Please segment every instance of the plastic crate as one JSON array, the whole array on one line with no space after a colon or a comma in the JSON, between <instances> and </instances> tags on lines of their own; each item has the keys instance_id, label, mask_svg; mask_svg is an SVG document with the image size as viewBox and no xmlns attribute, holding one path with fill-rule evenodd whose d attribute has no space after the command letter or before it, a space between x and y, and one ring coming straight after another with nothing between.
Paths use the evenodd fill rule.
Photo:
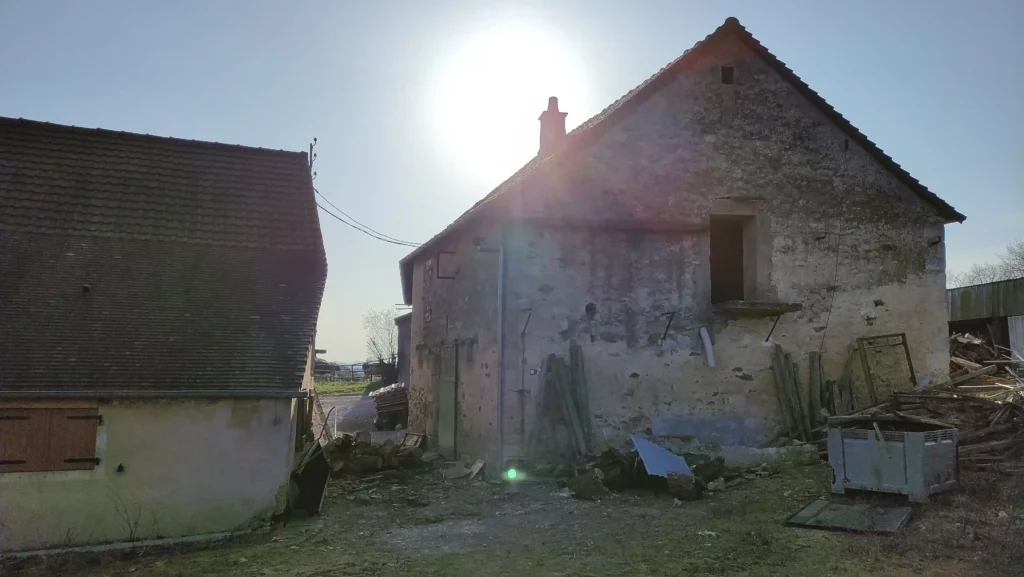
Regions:
<instances>
[{"instance_id":1,"label":"plastic crate","mask_svg":"<svg viewBox=\"0 0 1024 577\"><path fill-rule=\"evenodd\" d=\"M880 492L904 494L913 502L925 502L930 495L957 487L959 480L957 453L957 429L951 428L919 432L883 431L881 437L872 429L830 427L828 435L829 462L833 469L832 493L844 493L847 488Z\"/></svg>"}]
</instances>

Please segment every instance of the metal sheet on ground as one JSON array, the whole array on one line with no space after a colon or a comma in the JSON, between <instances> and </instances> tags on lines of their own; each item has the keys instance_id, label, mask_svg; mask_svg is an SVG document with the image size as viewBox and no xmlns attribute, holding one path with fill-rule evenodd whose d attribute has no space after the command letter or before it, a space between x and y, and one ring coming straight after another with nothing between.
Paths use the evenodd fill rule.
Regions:
<instances>
[{"instance_id":1,"label":"metal sheet on ground","mask_svg":"<svg viewBox=\"0 0 1024 577\"><path fill-rule=\"evenodd\" d=\"M870 533L895 533L906 526L912 515L913 509L909 507L880 507L863 504L841 504L819 499L813 502L786 521L787 525L800 526L809 528Z\"/></svg>"},{"instance_id":2,"label":"metal sheet on ground","mask_svg":"<svg viewBox=\"0 0 1024 577\"><path fill-rule=\"evenodd\" d=\"M652 442L638 435L632 435L631 438L648 474L667 478L668 473L674 472L686 475L692 475L691 469L683 458Z\"/></svg>"}]
</instances>

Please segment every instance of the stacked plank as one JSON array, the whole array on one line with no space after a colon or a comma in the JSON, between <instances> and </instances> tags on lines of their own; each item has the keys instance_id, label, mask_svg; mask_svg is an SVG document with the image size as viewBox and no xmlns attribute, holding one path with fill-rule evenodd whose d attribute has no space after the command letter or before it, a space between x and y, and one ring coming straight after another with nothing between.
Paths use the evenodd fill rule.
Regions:
<instances>
[{"instance_id":1,"label":"stacked plank","mask_svg":"<svg viewBox=\"0 0 1024 577\"><path fill-rule=\"evenodd\" d=\"M800 386L799 373L791 355L784 352L779 345L775 345L773 350L772 365L773 374L776 385L776 393L782 407L788 431L794 437L807 442L811 437L811 431L814 427L815 418L811 411L810 402L805 402L805 397ZM810 397L814 396L813 392Z\"/></svg>"},{"instance_id":2,"label":"stacked plank","mask_svg":"<svg viewBox=\"0 0 1024 577\"><path fill-rule=\"evenodd\" d=\"M404 383L397 383L370 393L370 395L374 400L377 416L376 422L378 430L392 430L399 424L406 426L408 421L408 389Z\"/></svg>"},{"instance_id":3,"label":"stacked plank","mask_svg":"<svg viewBox=\"0 0 1024 577\"><path fill-rule=\"evenodd\" d=\"M590 417L588 390L581 347L573 340L570 344L568 361L560 355L550 354L546 360L544 381L538 413L538 418L528 440L528 454L532 459L538 455L539 445L546 440L557 439L556 429L561 426L565 427L568 433L569 444L566 456L578 457L589 454L592 444L592 425Z\"/></svg>"},{"instance_id":4,"label":"stacked plank","mask_svg":"<svg viewBox=\"0 0 1024 577\"><path fill-rule=\"evenodd\" d=\"M809 352L809 383L805 388L798 377L800 373L790 353L784 353L780 345L775 345L773 350L772 367L777 396L780 400L790 436L805 441L810 441L820 436L821 428L831 416L848 414L854 410L853 386L851 368L854 357L852 353L848 358L843 375L836 381L826 379L819 351Z\"/></svg>"}]
</instances>

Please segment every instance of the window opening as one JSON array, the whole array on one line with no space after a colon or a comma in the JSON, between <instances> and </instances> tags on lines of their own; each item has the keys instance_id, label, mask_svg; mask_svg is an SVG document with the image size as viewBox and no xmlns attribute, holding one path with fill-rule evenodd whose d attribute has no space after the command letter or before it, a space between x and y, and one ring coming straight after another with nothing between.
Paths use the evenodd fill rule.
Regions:
<instances>
[{"instance_id":1,"label":"window opening","mask_svg":"<svg viewBox=\"0 0 1024 577\"><path fill-rule=\"evenodd\" d=\"M744 300L744 223L742 219L712 216L710 227L710 256L711 300L713 304L727 301Z\"/></svg>"}]
</instances>

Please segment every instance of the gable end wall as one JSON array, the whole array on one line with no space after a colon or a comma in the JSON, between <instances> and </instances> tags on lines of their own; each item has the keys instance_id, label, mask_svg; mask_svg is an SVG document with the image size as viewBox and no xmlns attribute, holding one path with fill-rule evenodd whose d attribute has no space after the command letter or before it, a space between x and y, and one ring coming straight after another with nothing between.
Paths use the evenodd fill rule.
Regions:
<instances>
[{"instance_id":1,"label":"gable end wall","mask_svg":"<svg viewBox=\"0 0 1024 577\"><path fill-rule=\"evenodd\" d=\"M780 422L770 363L771 347L763 344L773 319L726 320L710 309L709 242L705 227L712 213L755 215L749 246L756 262L755 300L802 303L803 311L782 316L771 338L791 354L808 383L808 352L821 349L827 378L839 378L856 337L907 332L918 381L945 377L947 364L943 224L933 208L915 195L851 139L847 150L844 133L740 41L725 39L700 63L610 129L593 145L519 193L511 210L526 217L544 217L544 225L527 219L512 228L508 257L505 355L526 362L505 363L506 383L525 381L530 390L524 411L515 410L519 394L505 386L505 430L531 429L536 421L545 358L549 353L567 354L572 339L583 345L596 440L625 446L629 434L649 429L661 435L690 435L717 443L755 445L773 436ZM884 388L901 374L894 356L876 359ZM707 327L713 341L717 367L707 367L697 329ZM859 360L853 364L861 405L868 402ZM733 65L736 84L722 85L719 65ZM637 230L611 229L608 222L647 222ZM531 317L525 347L520 347L519 328ZM666 339L662 342L669 312L676 313ZM590 319L584 311L593 302L599 312ZM650 223L662 223L662 231L650 231ZM590 221L595 227L563 225Z\"/></svg>"}]
</instances>

